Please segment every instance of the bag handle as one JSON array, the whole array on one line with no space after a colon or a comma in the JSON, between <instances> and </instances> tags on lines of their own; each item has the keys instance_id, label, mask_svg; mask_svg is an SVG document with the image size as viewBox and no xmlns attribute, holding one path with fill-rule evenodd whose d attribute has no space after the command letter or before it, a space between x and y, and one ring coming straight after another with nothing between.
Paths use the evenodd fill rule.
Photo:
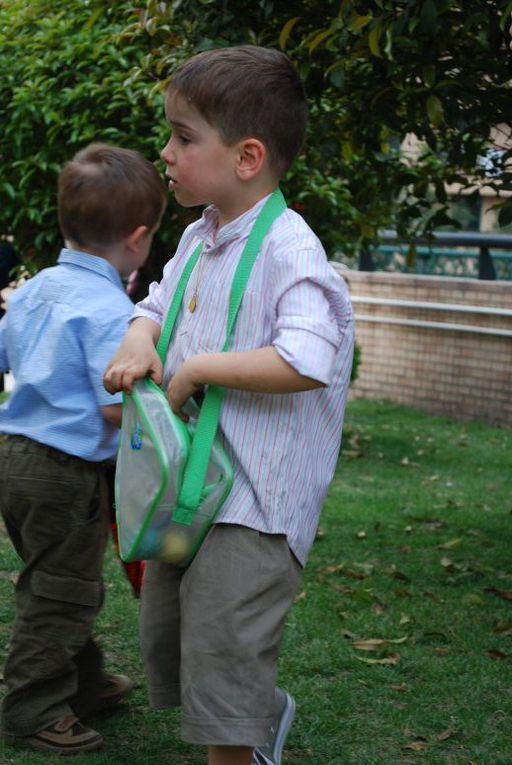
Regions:
<instances>
[{"instance_id":1,"label":"bag handle","mask_svg":"<svg viewBox=\"0 0 512 765\"><path fill-rule=\"evenodd\" d=\"M172 519L185 525L190 525L200 502L213 443L217 429L225 389L219 386L208 386L201 408L186 467L176 510ZM231 288L226 334L226 338L222 351L228 350L245 289L253 266L263 241L275 219L286 209L286 203L281 191L278 187L265 203L254 223L236 269ZM157 349L161 358L165 357L172 332L190 274L200 254L202 245L198 245L185 267L170 307Z\"/></svg>"}]
</instances>

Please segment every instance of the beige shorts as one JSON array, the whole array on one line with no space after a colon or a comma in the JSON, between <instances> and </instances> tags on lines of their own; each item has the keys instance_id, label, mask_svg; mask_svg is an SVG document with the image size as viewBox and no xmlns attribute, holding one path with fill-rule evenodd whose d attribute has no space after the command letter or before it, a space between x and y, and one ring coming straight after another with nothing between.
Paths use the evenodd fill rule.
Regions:
<instances>
[{"instance_id":1,"label":"beige shorts","mask_svg":"<svg viewBox=\"0 0 512 765\"><path fill-rule=\"evenodd\" d=\"M141 601L141 644L152 705L158 709L182 705L182 736L186 742L207 745L259 746L265 742L272 714L278 655L286 616L302 576L302 569L291 552L284 536L264 534L241 526L218 524L213 527L191 565L186 570L153 561L147 563Z\"/></svg>"}]
</instances>

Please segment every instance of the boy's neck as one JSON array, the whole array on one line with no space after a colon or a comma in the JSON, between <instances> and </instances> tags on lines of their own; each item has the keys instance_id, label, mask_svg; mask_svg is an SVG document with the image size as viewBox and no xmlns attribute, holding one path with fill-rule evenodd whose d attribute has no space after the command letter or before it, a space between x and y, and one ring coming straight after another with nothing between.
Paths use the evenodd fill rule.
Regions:
<instances>
[{"instance_id":1,"label":"boy's neck","mask_svg":"<svg viewBox=\"0 0 512 765\"><path fill-rule=\"evenodd\" d=\"M109 262L118 272L123 278L126 277L126 269L124 249L122 251L119 246L115 246L108 248L101 249L88 247L82 247L77 244L70 241L66 240L65 245L66 248L85 253L85 254L101 258Z\"/></svg>"},{"instance_id":2,"label":"boy's neck","mask_svg":"<svg viewBox=\"0 0 512 765\"><path fill-rule=\"evenodd\" d=\"M234 195L232 199L226 201L224 204L217 206L219 215L217 227L219 229L242 215L256 205L259 201L272 193L278 185L277 180L273 179L267 182L243 188L242 193Z\"/></svg>"}]
</instances>

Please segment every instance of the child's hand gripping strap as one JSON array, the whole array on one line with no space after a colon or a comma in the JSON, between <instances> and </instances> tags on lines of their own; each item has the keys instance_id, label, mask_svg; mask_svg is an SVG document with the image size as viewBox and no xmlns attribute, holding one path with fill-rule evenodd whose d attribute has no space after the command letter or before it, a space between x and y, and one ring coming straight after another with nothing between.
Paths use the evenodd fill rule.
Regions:
<instances>
[{"instance_id":1,"label":"child's hand gripping strap","mask_svg":"<svg viewBox=\"0 0 512 765\"><path fill-rule=\"evenodd\" d=\"M225 389L218 386L209 386L202 404L185 471L177 507L173 515L173 520L184 525L190 525L200 503L212 446L217 429L222 401ZM286 203L280 189L276 189L261 210L252 228L235 273L231 289L225 342L222 351L226 352L229 347L236 319L248 279L262 243L273 222L286 208ZM157 351L164 362L174 325L188 280L201 252L202 245L198 245L185 267L179 284L173 297L157 347Z\"/></svg>"}]
</instances>

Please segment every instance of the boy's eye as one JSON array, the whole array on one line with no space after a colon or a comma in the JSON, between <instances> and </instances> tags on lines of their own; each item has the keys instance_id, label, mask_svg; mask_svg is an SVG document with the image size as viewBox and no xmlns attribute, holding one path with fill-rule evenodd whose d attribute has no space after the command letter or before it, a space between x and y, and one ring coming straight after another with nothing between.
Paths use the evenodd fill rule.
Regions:
<instances>
[{"instance_id":1,"label":"boy's eye","mask_svg":"<svg viewBox=\"0 0 512 765\"><path fill-rule=\"evenodd\" d=\"M183 135L178 135L177 137L179 142L183 145L186 145L190 143L190 139L187 137Z\"/></svg>"}]
</instances>

